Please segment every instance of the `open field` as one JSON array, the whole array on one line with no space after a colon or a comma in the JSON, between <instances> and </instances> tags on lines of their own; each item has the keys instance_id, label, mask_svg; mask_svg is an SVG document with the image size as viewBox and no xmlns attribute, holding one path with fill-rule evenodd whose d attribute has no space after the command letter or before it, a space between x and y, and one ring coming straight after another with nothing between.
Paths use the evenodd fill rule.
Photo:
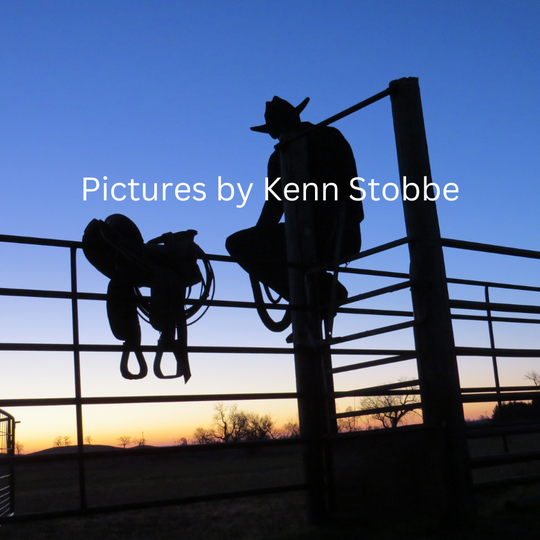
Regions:
<instances>
[{"instance_id":1,"label":"open field","mask_svg":"<svg viewBox=\"0 0 540 540\"><path fill-rule=\"evenodd\" d=\"M277 448L270 451L255 448L218 451L207 450L155 456L140 455L136 449L118 450L103 458L89 459L86 464L87 503L89 507L148 502L157 499L168 499L303 483L300 454L297 448ZM100 539L221 538L261 538L269 534L278 534L305 526L304 502L302 492L278 495L247 498L230 501L219 501L161 508L103 514L80 518L66 518L5 525L0 528L0 539ZM78 473L76 460L61 462L23 463L16 466L16 515L75 510L79 507Z\"/></svg>"},{"instance_id":2,"label":"open field","mask_svg":"<svg viewBox=\"0 0 540 540\"><path fill-rule=\"evenodd\" d=\"M477 497L479 510L478 521L466 531L451 531L451 524L436 525L425 520L405 519L393 521L390 514L387 519L369 522L369 516L352 513L344 522L323 528L311 528L306 521L304 493L296 492L140 510L3 525L0 529L0 540L147 540L175 539L190 540L236 539L301 540L355 539L372 540L442 540L537 540L540 536L540 484L480 492ZM103 457L88 460L86 464L88 507L132 503L142 503L158 499L193 496L232 491L303 483L300 453L297 447L281 447L270 449L253 448L216 451L186 452L156 456L138 455L136 451L119 449ZM28 463L17 464L16 515L77 509L79 504L77 461ZM482 480L538 472L538 462L511 465L508 469L492 468L476 470L475 477ZM472 455L498 454L502 446L499 439L491 438L471 441ZM510 450L521 451L538 448L539 435L519 435L509 439Z\"/></svg>"},{"instance_id":3,"label":"open field","mask_svg":"<svg viewBox=\"0 0 540 540\"><path fill-rule=\"evenodd\" d=\"M85 462L86 500L88 507L144 503L150 501L199 496L303 483L301 457L298 448L273 448L269 450L259 448L229 449L220 445L219 449L202 447L198 452L164 453L149 455L136 448L109 452L103 457L93 457ZM19 515L79 509L79 488L78 461L72 459L64 461L53 461L16 464L15 512ZM74 457L74 448L65 448L64 451Z\"/></svg>"},{"instance_id":4,"label":"open field","mask_svg":"<svg viewBox=\"0 0 540 540\"><path fill-rule=\"evenodd\" d=\"M501 540L538 540L540 536L539 503L540 486L516 489L479 496L480 514L478 521L467 531L453 531L447 527L421 521L393 522L390 516L386 521L368 525L353 519L350 523L319 528L311 527L305 521L302 494L289 494L158 509L125 512L90 517L62 519L32 523L5 525L0 528L0 539L5 540L242 540L394 540ZM512 501L523 506L512 509L507 504ZM537 499L526 506L526 495Z\"/></svg>"},{"instance_id":5,"label":"open field","mask_svg":"<svg viewBox=\"0 0 540 540\"><path fill-rule=\"evenodd\" d=\"M494 480L526 476L534 474L540 474L540 461L535 460L483 468L478 468L473 471L473 477L475 483ZM471 457L500 455L505 453L503 437L493 437L474 439L469 441L469 449ZM510 435L506 437L506 443L509 454L531 452L540 450L540 433L526 433L522 434Z\"/></svg>"},{"instance_id":6,"label":"open field","mask_svg":"<svg viewBox=\"0 0 540 540\"><path fill-rule=\"evenodd\" d=\"M194 540L231 539L246 540L278 536L286 532L293 533L301 530L306 526L301 495L289 495L195 504L191 505L115 513L89 517L60 519L27 523L3 525L0 529L0 539L5 540L160 540L171 539Z\"/></svg>"}]
</instances>

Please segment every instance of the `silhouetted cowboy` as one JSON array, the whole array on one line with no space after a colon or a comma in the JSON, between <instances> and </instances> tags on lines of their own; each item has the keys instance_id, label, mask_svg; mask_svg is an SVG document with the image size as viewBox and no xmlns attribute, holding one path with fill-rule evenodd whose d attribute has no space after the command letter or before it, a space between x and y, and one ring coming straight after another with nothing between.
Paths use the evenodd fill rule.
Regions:
<instances>
[{"instance_id":1,"label":"silhouetted cowboy","mask_svg":"<svg viewBox=\"0 0 540 540\"><path fill-rule=\"evenodd\" d=\"M317 265L328 263L334 260L359 253L361 244L360 223L364 217L362 203L353 201L349 196L359 194L350 187L351 179L357 176L356 164L350 145L339 131L332 127L321 127L306 134L307 141L309 182L317 185L322 194L323 184L334 183L337 187L337 200L334 200L334 192L330 189L326 200L313 201L313 223ZM256 226L233 234L226 240L226 247L231 255L250 275L252 280L257 280L269 287L288 300L289 296L285 227L280 221L283 215L283 187L279 181L272 189L278 198L270 196L265 203ZM269 134L272 138L282 140L285 135L306 130L313 127L312 123L300 121L300 114L308 103L309 97L296 107L276 96L266 104L265 124L250 128L254 131ZM275 180L281 176L280 152L276 149L270 157L268 165L268 186L272 185ZM323 276L323 299L330 296L331 275L327 274ZM337 300L347 298L346 289L338 283ZM294 178L287 181L296 182Z\"/></svg>"}]
</instances>

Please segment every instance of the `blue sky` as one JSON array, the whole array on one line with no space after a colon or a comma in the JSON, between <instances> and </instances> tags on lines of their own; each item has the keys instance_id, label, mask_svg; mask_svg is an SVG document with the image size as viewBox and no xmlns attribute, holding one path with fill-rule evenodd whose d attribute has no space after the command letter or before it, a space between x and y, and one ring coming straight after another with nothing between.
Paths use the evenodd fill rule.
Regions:
<instances>
[{"instance_id":1,"label":"blue sky","mask_svg":"<svg viewBox=\"0 0 540 540\"><path fill-rule=\"evenodd\" d=\"M443 236L534 249L540 249L537 172L540 168L539 135L540 4L532 1L309 1L151 2L147 1L11 2L0 0L0 131L1 233L78 240L90 220L119 212L133 218L147 240L169 230L198 229L197 241L206 252L223 254L226 236L255 222L262 205L266 163L274 143L270 137L249 131L249 127L263 123L264 103L276 94L298 105L307 95L312 99L301 117L316 123L386 88L391 80L407 76L419 77L433 176L440 185L458 183L460 196L456 202L441 201L438 207ZM387 99L337 124L355 151L359 175L383 184L398 181L390 105ZM83 177L106 177L109 186L116 182L205 184L206 200L124 201L103 200L102 191L83 196ZM2 286L55 287L65 273L48 254L35 261L25 252L8 251L3 247ZM401 202L366 201L363 240L365 249L404 236ZM221 298L250 297L245 275L219 267L217 290ZM511 270L487 261L478 265L448 260L450 271L500 279ZM245 206L238 200L217 201L218 176L225 182L253 187ZM259 322L242 320L239 325L259 341L283 342L283 335L268 337ZM103 290L105 282L86 268L88 285ZM101 315L88 315L89 325L102 326ZM205 341L204 328L192 331L195 340ZM526 278L533 278L539 271L527 267ZM219 328L219 314L207 315ZM231 328L221 327L225 340Z\"/></svg>"},{"instance_id":2,"label":"blue sky","mask_svg":"<svg viewBox=\"0 0 540 540\"><path fill-rule=\"evenodd\" d=\"M118 211L132 215L146 236L171 228L196 227L204 237L198 239L213 251L222 251L225 235L253 222L260 210L266 161L273 143L269 137L251 132L249 127L263 122L264 102L277 94L297 104L307 95L312 99L302 117L317 122L387 87L389 80L412 75L420 78L434 180L458 182L461 192L459 202L440 206L444 234L492 242L535 245L534 228L536 194L538 102L538 19L540 7L534 2L335 2L330 8L326 2L205 2L190 5L183 2L54 2L1 3L2 127L2 232L77 239L90 219ZM361 113L339 125L354 146L360 175L384 182L396 180L393 140L371 145L391 132L388 99L372 113ZM82 201L82 177L108 177L110 182L203 182L209 195L204 202L104 202L98 196ZM215 190L219 174L224 181L256 184L247 205L240 211L234 203L218 202ZM369 224L383 205L368 206L364 235L375 240L382 231L370 232Z\"/></svg>"}]
</instances>

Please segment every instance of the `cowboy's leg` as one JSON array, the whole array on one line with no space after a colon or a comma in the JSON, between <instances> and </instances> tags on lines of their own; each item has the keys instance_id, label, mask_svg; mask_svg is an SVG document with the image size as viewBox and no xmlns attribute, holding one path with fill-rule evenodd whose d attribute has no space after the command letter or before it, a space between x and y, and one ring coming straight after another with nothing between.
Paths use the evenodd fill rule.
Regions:
<instances>
[{"instance_id":1,"label":"cowboy's leg","mask_svg":"<svg viewBox=\"0 0 540 540\"><path fill-rule=\"evenodd\" d=\"M257 280L271 288L285 299L289 299L289 287L284 223L280 223L272 227L255 227L237 232L227 238L226 248L234 260L247 272Z\"/></svg>"}]
</instances>

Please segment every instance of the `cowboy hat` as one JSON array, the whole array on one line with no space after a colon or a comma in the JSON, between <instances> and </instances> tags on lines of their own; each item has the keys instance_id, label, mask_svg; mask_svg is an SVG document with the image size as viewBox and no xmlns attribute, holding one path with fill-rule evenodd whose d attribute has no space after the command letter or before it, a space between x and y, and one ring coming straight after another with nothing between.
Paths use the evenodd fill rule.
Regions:
<instances>
[{"instance_id":1,"label":"cowboy hat","mask_svg":"<svg viewBox=\"0 0 540 540\"><path fill-rule=\"evenodd\" d=\"M266 106L265 117L266 123L263 125L251 127L250 129L257 132L268 133L276 128L292 125L300 122L300 114L308 104L310 98L306 97L299 105L295 107L284 99L274 96L272 101L266 101Z\"/></svg>"}]
</instances>

